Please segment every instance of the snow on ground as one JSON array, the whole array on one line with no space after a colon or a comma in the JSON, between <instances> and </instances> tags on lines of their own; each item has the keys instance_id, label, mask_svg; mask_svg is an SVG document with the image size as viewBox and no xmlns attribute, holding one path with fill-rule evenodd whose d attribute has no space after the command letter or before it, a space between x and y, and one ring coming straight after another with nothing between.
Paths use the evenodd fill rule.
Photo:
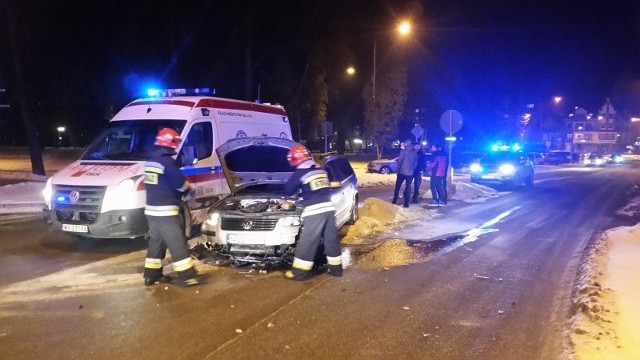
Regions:
<instances>
[{"instance_id":1,"label":"snow on ground","mask_svg":"<svg viewBox=\"0 0 640 360\"><path fill-rule=\"evenodd\" d=\"M570 337L574 350L570 357L582 360L599 359L640 359L640 337L636 331L640 326L640 286L640 268L637 264L640 253L640 223L632 227L620 227L609 230L590 248L580 269L571 304L572 319Z\"/></svg>"},{"instance_id":2,"label":"snow on ground","mask_svg":"<svg viewBox=\"0 0 640 360\"><path fill-rule=\"evenodd\" d=\"M44 206L44 202L42 192L45 186L45 182L23 182L15 184L0 186L0 214L31 213L41 212Z\"/></svg>"},{"instance_id":3,"label":"snow on ground","mask_svg":"<svg viewBox=\"0 0 640 360\"><path fill-rule=\"evenodd\" d=\"M634 214L640 213L640 196L635 196L637 197L632 198L628 204L624 207L616 212L616 214L630 217L634 216Z\"/></svg>"}]
</instances>

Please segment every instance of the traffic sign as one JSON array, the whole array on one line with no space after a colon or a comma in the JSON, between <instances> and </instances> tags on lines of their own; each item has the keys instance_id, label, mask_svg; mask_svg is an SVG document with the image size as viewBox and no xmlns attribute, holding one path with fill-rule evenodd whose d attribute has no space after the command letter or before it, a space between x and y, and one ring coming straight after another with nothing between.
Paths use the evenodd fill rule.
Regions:
<instances>
[{"instance_id":1,"label":"traffic sign","mask_svg":"<svg viewBox=\"0 0 640 360\"><path fill-rule=\"evenodd\" d=\"M442 129L445 133L452 134L458 131L462 128L463 122L462 116L459 111L453 110L448 110L441 115L440 121L440 125Z\"/></svg>"}]
</instances>

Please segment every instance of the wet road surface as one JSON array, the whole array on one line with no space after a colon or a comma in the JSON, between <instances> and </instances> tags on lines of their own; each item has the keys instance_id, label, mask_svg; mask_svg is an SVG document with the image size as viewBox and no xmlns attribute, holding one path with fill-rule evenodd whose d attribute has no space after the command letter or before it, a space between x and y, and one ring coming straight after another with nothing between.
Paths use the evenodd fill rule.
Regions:
<instances>
[{"instance_id":1,"label":"wet road surface","mask_svg":"<svg viewBox=\"0 0 640 360\"><path fill-rule=\"evenodd\" d=\"M141 275L145 243L133 240L109 241L80 241L50 230L40 220L2 219L0 235L0 356L13 359L123 358L246 359L265 358L432 359L552 359L560 357L571 283L583 247L600 231L623 222L612 214L623 204L639 174L638 169L623 167L591 170L576 169L553 172L540 177L534 189L522 189L483 204L456 204L436 210L443 215L435 220L403 226L369 244L348 248L356 260L341 279L321 275L306 283L286 282L279 272L248 272L248 268L223 268L205 265L199 267L212 281L202 287L182 289L168 284L144 288Z\"/></svg>"}]
</instances>

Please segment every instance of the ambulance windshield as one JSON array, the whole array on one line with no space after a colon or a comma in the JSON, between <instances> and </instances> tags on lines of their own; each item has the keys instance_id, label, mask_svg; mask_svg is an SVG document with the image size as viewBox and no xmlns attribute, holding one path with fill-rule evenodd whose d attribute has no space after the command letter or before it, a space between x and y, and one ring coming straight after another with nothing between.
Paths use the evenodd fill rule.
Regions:
<instances>
[{"instance_id":1,"label":"ambulance windshield","mask_svg":"<svg viewBox=\"0 0 640 360\"><path fill-rule=\"evenodd\" d=\"M171 128L181 133L186 124L186 120L126 120L124 121L114 121L110 122L106 129L94 140L83 155L81 160L145 160L154 148L153 144L158 131L162 128L167 127Z\"/></svg>"}]
</instances>

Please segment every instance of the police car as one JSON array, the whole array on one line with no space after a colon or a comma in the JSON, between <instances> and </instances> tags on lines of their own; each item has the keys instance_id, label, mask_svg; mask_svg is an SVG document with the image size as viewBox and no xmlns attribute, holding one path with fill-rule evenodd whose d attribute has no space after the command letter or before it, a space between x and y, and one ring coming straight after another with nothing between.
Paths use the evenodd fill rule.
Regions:
<instances>
[{"instance_id":1,"label":"police car","mask_svg":"<svg viewBox=\"0 0 640 360\"><path fill-rule=\"evenodd\" d=\"M534 181L534 165L532 160L523 152L519 146L494 146L492 151L485 153L480 160L471 164L470 168L471 178L471 182L475 183L490 184L500 184L513 187L523 184L528 186L532 186Z\"/></svg>"}]
</instances>

